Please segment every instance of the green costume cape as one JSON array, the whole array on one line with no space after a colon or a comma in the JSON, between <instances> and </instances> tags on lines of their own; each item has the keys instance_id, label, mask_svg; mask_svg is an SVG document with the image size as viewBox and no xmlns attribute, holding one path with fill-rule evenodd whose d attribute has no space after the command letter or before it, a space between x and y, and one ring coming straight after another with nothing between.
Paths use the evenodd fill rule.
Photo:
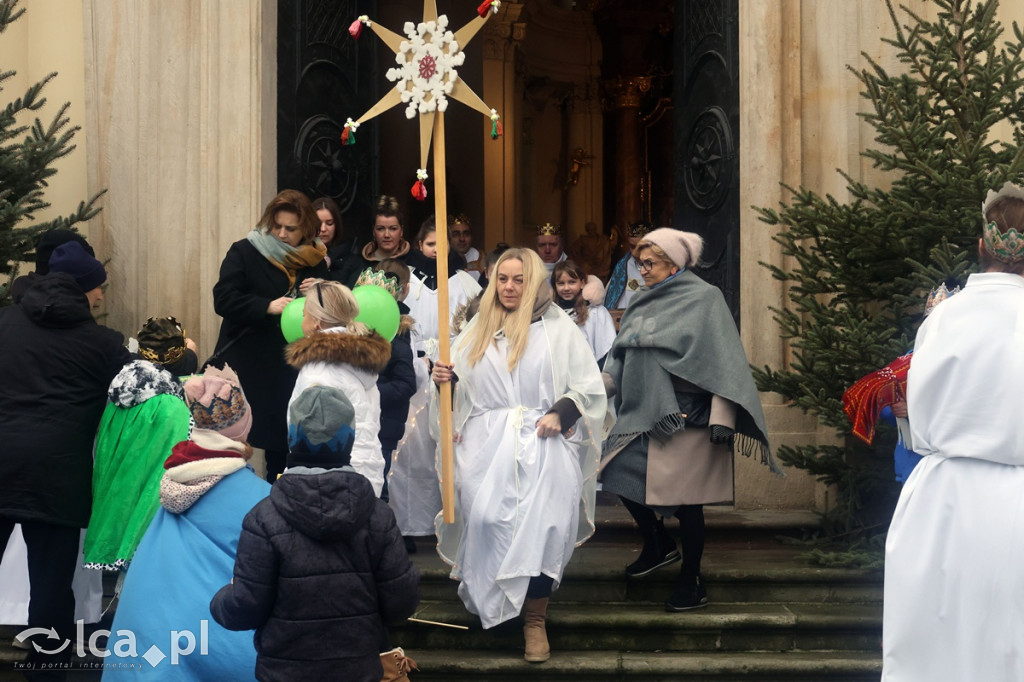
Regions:
<instances>
[{"instance_id":1,"label":"green costume cape","mask_svg":"<svg viewBox=\"0 0 1024 682\"><path fill-rule=\"evenodd\" d=\"M111 401L106 407L97 433L92 487L93 507L84 547L84 561L87 567L111 570L126 568L159 506L159 484L164 471L163 465L174 445L188 438L190 414L183 400L180 384L168 373L145 361L135 361L126 366L111 385Z\"/></svg>"}]
</instances>

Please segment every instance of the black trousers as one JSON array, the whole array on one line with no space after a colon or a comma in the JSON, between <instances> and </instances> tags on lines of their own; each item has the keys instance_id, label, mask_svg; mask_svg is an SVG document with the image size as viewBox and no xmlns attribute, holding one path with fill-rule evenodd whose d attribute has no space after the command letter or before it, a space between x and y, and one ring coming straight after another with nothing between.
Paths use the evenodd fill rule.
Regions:
<instances>
[{"instance_id":1,"label":"black trousers","mask_svg":"<svg viewBox=\"0 0 1024 682\"><path fill-rule=\"evenodd\" d=\"M22 533L27 547L28 570L30 583L30 598L28 612L28 628L56 628L59 640L40 635L31 638L44 649L51 651L59 648L65 639L69 642L59 653L45 654L31 649L26 662L36 664L67 663L76 647L75 612L75 599L72 588L80 542L80 528L37 522L21 522ZM0 550L5 549L16 521L0 517ZM30 675L34 679L64 679L64 672L51 671L42 675Z\"/></svg>"}]
</instances>

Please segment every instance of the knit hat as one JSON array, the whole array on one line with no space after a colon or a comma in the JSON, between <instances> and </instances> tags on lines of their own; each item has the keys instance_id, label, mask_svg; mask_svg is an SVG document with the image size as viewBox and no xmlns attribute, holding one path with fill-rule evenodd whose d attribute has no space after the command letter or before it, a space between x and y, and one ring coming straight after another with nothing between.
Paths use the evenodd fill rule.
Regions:
<instances>
[{"instance_id":1,"label":"knit hat","mask_svg":"<svg viewBox=\"0 0 1024 682\"><path fill-rule=\"evenodd\" d=\"M78 233L68 229L51 229L43 233L36 244L36 273L40 275L48 274L50 270L49 262L55 248L65 243L73 241L79 242L90 256L96 256L92 246Z\"/></svg>"},{"instance_id":2,"label":"knit hat","mask_svg":"<svg viewBox=\"0 0 1024 682\"><path fill-rule=\"evenodd\" d=\"M682 269L695 266L699 261L703 246L703 239L696 233L682 231L667 227L663 227L651 231L644 236L638 245L640 249L646 242L660 247L676 266Z\"/></svg>"},{"instance_id":3,"label":"knit hat","mask_svg":"<svg viewBox=\"0 0 1024 682\"><path fill-rule=\"evenodd\" d=\"M89 292L103 284L107 278L107 274L101 262L89 254L78 241L70 241L55 247L49 261L50 272L63 272L71 275L82 292Z\"/></svg>"},{"instance_id":4,"label":"knit hat","mask_svg":"<svg viewBox=\"0 0 1024 682\"><path fill-rule=\"evenodd\" d=\"M341 467L349 464L354 441L356 420L353 405L340 389L319 385L314 385L306 389L294 400L289 409L289 428L288 432L289 452L287 459L287 467L318 467L327 469Z\"/></svg>"},{"instance_id":5,"label":"knit hat","mask_svg":"<svg viewBox=\"0 0 1024 682\"><path fill-rule=\"evenodd\" d=\"M247 438L252 422L252 414L235 372L226 364L223 370L212 367L207 368L204 374L192 377L184 383L185 400L197 428L216 431L233 440L243 441Z\"/></svg>"}]
</instances>

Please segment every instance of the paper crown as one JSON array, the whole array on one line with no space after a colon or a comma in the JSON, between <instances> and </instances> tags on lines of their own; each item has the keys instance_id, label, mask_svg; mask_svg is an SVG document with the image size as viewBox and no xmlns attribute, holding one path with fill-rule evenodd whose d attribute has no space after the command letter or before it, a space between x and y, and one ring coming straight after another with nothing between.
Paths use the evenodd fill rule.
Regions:
<instances>
[{"instance_id":1,"label":"paper crown","mask_svg":"<svg viewBox=\"0 0 1024 682\"><path fill-rule=\"evenodd\" d=\"M537 226L536 231L537 236L561 236L561 231L560 226L547 222L542 225Z\"/></svg>"},{"instance_id":2,"label":"paper crown","mask_svg":"<svg viewBox=\"0 0 1024 682\"><path fill-rule=\"evenodd\" d=\"M368 285L378 286L384 289L394 297L397 298L401 291L397 275L390 272L380 271L376 271L371 268L367 268L359 276L356 283L356 287Z\"/></svg>"},{"instance_id":3,"label":"paper crown","mask_svg":"<svg viewBox=\"0 0 1024 682\"><path fill-rule=\"evenodd\" d=\"M1004 232L1000 232L998 224L992 220L988 220L988 212L993 203L1002 198L1010 198L1024 201L1024 189L1006 181L998 192L989 191L982 205L983 220L987 221L983 229L983 242L985 250L996 259L1005 263L1012 263L1024 259L1024 233L1010 227Z\"/></svg>"},{"instance_id":4,"label":"paper crown","mask_svg":"<svg viewBox=\"0 0 1024 682\"><path fill-rule=\"evenodd\" d=\"M639 238L644 236L655 228L651 223L640 221L631 224L628 228L628 236L632 238Z\"/></svg>"},{"instance_id":5,"label":"paper crown","mask_svg":"<svg viewBox=\"0 0 1024 682\"><path fill-rule=\"evenodd\" d=\"M938 304L958 293L961 289L959 285L954 286L952 290L947 288L944 281L936 287L932 289L927 298L924 312L926 316L930 315Z\"/></svg>"}]
</instances>

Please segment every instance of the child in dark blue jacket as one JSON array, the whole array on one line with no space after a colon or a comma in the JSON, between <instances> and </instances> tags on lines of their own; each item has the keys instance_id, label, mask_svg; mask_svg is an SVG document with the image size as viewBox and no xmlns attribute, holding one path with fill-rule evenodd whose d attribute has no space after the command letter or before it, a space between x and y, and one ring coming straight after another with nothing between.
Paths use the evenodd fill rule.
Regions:
<instances>
[{"instance_id":1,"label":"child in dark blue jacket","mask_svg":"<svg viewBox=\"0 0 1024 682\"><path fill-rule=\"evenodd\" d=\"M266 498L245 516L231 583L219 590L209 605L214 619L229 630L256 629L256 679L266 682L292 680L344 680L348 682L378 682L384 674L379 653L387 648L387 629L411 616L419 602L419 574L407 556L393 514L387 504L375 496L370 482L348 465L354 437L355 414L350 400L337 388L315 385L304 390L291 406L288 465Z\"/></svg>"}]
</instances>

